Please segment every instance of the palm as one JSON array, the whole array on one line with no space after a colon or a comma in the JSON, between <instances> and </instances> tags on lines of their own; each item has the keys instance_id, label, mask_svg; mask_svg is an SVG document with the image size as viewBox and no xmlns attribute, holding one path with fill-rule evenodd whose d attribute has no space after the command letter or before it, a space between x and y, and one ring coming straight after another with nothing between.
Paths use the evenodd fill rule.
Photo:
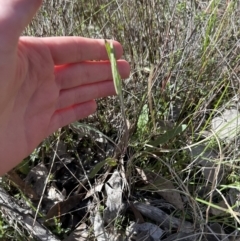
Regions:
<instances>
[{"instance_id":1,"label":"palm","mask_svg":"<svg viewBox=\"0 0 240 241\"><path fill-rule=\"evenodd\" d=\"M18 45L18 49L8 52L4 62L0 67L0 75L9 81L4 83L0 78L0 86L3 94L0 98L0 109L2 108L5 114L4 118L0 119L0 154L3 150L8 154L6 160L19 160L29 155L38 144L46 137L58 128L78 119L84 118L95 111L96 105L94 99L114 94L110 65L108 61L103 41L80 38L48 38L44 39L36 38L20 38ZM124 61L119 61L120 72L123 77L127 76L129 71L128 64ZM119 44L115 43L118 57L121 55L121 48ZM105 61L91 61L92 59ZM5 169L1 167L2 173Z\"/></svg>"},{"instance_id":2,"label":"palm","mask_svg":"<svg viewBox=\"0 0 240 241\"><path fill-rule=\"evenodd\" d=\"M96 108L96 104L94 99L114 94L114 90L111 71L103 40L95 40L76 37L35 38L19 37L24 28L29 24L43 0L0 0L0 37L1 41L0 48L0 176L8 171L24 158L31 153L36 146L46 137L54 131L63 126L74 121L85 117L94 112ZM129 66L126 61L118 61L120 73L123 78L128 76L129 72ZM120 58L122 51L121 44L114 42L117 58Z\"/></svg>"},{"instance_id":3,"label":"palm","mask_svg":"<svg viewBox=\"0 0 240 241\"><path fill-rule=\"evenodd\" d=\"M57 103L60 90L57 84L54 74L54 63L48 50L48 49L43 46L35 46L27 47L23 44L21 47L17 60L18 64L16 70L18 73L22 73L20 77L17 81L16 85L20 84L18 93L15 97L13 110L10 119L15 122L14 131L18 137L19 143L18 145L20 150L26 150L30 153L39 143L42 140L53 131L51 120L53 117L56 110Z\"/></svg>"}]
</instances>

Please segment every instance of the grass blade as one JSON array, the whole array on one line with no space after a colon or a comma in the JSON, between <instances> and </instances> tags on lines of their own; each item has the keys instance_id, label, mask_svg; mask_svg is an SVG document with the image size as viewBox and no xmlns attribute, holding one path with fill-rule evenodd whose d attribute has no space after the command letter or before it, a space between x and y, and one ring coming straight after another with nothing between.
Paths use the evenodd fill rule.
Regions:
<instances>
[{"instance_id":1,"label":"grass blade","mask_svg":"<svg viewBox=\"0 0 240 241\"><path fill-rule=\"evenodd\" d=\"M117 95L120 95L122 91L122 84L120 75L118 70L117 63L115 55L115 52L112 41L110 43L105 40L105 44L109 59L111 64L111 68L113 77L114 84Z\"/></svg>"}]
</instances>

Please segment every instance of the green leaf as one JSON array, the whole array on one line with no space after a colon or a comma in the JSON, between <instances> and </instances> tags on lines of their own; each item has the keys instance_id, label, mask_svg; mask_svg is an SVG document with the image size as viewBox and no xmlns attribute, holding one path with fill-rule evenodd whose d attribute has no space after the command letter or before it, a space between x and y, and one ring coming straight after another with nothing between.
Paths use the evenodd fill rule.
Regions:
<instances>
[{"instance_id":1,"label":"green leaf","mask_svg":"<svg viewBox=\"0 0 240 241\"><path fill-rule=\"evenodd\" d=\"M146 129L147 128L147 124L149 120L149 116L148 115L149 111L148 106L149 105L145 104L142 109L141 113L138 119L137 128L138 128L137 132L142 134Z\"/></svg>"},{"instance_id":2,"label":"green leaf","mask_svg":"<svg viewBox=\"0 0 240 241\"><path fill-rule=\"evenodd\" d=\"M184 125L177 126L171 130L167 131L167 132L160 136L155 140L148 143L149 144L156 147L157 146L158 146L165 143L171 139L172 139L178 135L179 134L185 131L187 127L187 125L183 124Z\"/></svg>"},{"instance_id":3,"label":"green leaf","mask_svg":"<svg viewBox=\"0 0 240 241\"><path fill-rule=\"evenodd\" d=\"M17 167L17 168L21 173L26 175L28 174L30 170L30 165L29 167L30 162L29 164L30 160L28 159L24 159Z\"/></svg>"},{"instance_id":4,"label":"green leaf","mask_svg":"<svg viewBox=\"0 0 240 241\"><path fill-rule=\"evenodd\" d=\"M106 50L108 54L109 59L111 64L111 68L113 77L114 84L117 95L121 94L122 88L122 84L120 75L118 70L117 63L115 55L115 53L112 41L109 44L106 39L105 42L105 44Z\"/></svg>"},{"instance_id":5,"label":"green leaf","mask_svg":"<svg viewBox=\"0 0 240 241\"><path fill-rule=\"evenodd\" d=\"M107 163L108 165L113 167L117 165L117 160L114 158L107 158L106 161L107 159Z\"/></svg>"},{"instance_id":6,"label":"green leaf","mask_svg":"<svg viewBox=\"0 0 240 241\"><path fill-rule=\"evenodd\" d=\"M91 172L90 171L89 177L90 179L95 177L95 176L105 164L108 164L110 166L116 166L117 164L117 160L112 158L108 158L106 159L103 161L102 161L95 165L95 166Z\"/></svg>"}]
</instances>

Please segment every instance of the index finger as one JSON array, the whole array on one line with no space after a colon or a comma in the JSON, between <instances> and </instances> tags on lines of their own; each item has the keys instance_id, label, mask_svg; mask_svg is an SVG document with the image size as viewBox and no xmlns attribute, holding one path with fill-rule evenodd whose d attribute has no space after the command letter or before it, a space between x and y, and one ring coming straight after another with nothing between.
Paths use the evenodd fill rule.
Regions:
<instances>
[{"instance_id":1,"label":"index finger","mask_svg":"<svg viewBox=\"0 0 240 241\"><path fill-rule=\"evenodd\" d=\"M53 60L56 65L60 65L92 60L108 60L108 55L106 51L105 45L105 41L102 39L95 39L79 37L48 37L41 39L48 47L52 55ZM116 54L116 58L118 59L122 56L123 50L121 45L118 41L113 41L114 46Z\"/></svg>"}]
</instances>

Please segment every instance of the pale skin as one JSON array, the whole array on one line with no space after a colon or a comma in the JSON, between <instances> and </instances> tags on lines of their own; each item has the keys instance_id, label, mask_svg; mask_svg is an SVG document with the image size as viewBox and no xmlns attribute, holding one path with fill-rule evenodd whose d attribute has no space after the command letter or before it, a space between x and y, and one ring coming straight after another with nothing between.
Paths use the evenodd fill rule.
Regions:
<instances>
[{"instance_id":1,"label":"pale skin","mask_svg":"<svg viewBox=\"0 0 240 241\"><path fill-rule=\"evenodd\" d=\"M15 166L30 154L41 142L45 138L58 129L72 122L86 117L96 111L96 104L95 99L115 94L110 65L103 40L98 40L79 37L50 37L46 38L24 37L20 37L21 33L31 20L42 3L42 0L0 0L0 175L4 174ZM114 45L118 62L119 71L122 78L127 78L130 70L129 65L125 60L120 60L122 53L122 47L118 42L114 41Z\"/></svg>"}]
</instances>

